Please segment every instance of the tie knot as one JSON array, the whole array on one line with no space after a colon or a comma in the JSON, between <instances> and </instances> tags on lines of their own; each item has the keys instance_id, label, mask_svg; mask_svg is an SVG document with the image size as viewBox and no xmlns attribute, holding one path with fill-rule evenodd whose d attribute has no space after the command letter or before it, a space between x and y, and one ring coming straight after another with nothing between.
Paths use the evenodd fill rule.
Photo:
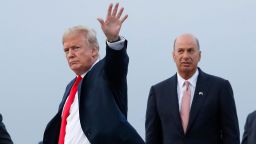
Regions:
<instances>
[{"instance_id":1,"label":"tie knot","mask_svg":"<svg viewBox=\"0 0 256 144\"><path fill-rule=\"evenodd\" d=\"M75 81L75 84L73 85L78 85L81 80L82 80L82 77L79 75L78 75Z\"/></svg>"},{"instance_id":2,"label":"tie knot","mask_svg":"<svg viewBox=\"0 0 256 144\"><path fill-rule=\"evenodd\" d=\"M79 81L83 78L79 75L77 77L78 82Z\"/></svg>"},{"instance_id":3,"label":"tie knot","mask_svg":"<svg viewBox=\"0 0 256 144\"><path fill-rule=\"evenodd\" d=\"M185 86L187 90L189 87L190 82L186 80L184 83L185 83Z\"/></svg>"}]
</instances>

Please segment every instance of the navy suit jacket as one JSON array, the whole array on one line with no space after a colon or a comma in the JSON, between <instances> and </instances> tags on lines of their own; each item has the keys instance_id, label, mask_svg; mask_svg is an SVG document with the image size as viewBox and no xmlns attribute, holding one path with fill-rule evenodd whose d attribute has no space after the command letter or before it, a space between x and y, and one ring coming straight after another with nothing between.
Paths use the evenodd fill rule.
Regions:
<instances>
[{"instance_id":1,"label":"navy suit jacket","mask_svg":"<svg viewBox=\"0 0 256 144\"><path fill-rule=\"evenodd\" d=\"M126 79L128 68L128 56L126 52L127 42L126 40L125 47L121 50L114 50L108 47L106 49L106 56L96 64L94 66L86 75L83 79L78 88L79 110L80 120L82 129L91 144L144 144L144 142L133 127L127 122L127 83ZM44 135L43 144L57 144L59 136L59 132L61 123L61 115L64 104L69 94L71 88L75 80L72 80L68 85L65 92L63 99L59 107L59 111L49 123L46 128Z\"/></svg>"},{"instance_id":2,"label":"navy suit jacket","mask_svg":"<svg viewBox=\"0 0 256 144\"><path fill-rule=\"evenodd\" d=\"M0 144L13 144L13 143L10 136L5 127L4 123L2 121L2 116L0 113Z\"/></svg>"},{"instance_id":3,"label":"navy suit jacket","mask_svg":"<svg viewBox=\"0 0 256 144\"><path fill-rule=\"evenodd\" d=\"M186 134L183 131L179 110L177 90L177 74L168 79L161 82L151 87L149 95L146 116L146 143L149 144L239 144L239 129L236 108L232 89L230 84L228 81L215 76L209 75L199 69L199 73L189 118L189 122Z\"/></svg>"},{"instance_id":4,"label":"navy suit jacket","mask_svg":"<svg viewBox=\"0 0 256 144\"><path fill-rule=\"evenodd\" d=\"M241 144L256 144L256 111L253 112L248 115L244 129L244 132L242 142Z\"/></svg>"}]
</instances>

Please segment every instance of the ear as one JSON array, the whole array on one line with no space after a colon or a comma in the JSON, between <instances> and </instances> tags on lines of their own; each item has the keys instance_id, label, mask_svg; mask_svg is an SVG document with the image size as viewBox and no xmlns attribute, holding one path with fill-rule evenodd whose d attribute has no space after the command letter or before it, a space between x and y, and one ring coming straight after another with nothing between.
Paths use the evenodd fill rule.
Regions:
<instances>
[{"instance_id":1,"label":"ear","mask_svg":"<svg viewBox=\"0 0 256 144\"><path fill-rule=\"evenodd\" d=\"M92 51L92 56L93 58L97 58L99 54L99 50L95 47L93 47L91 53Z\"/></svg>"},{"instance_id":2,"label":"ear","mask_svg":"<svg viewBox=\"0 0 256 144\"><path fill-rule=\"evenodd\" d=\"M173 50L172 55L172 57L175 62L175 52Z\"/></svg>"},{"instance_id":3,"label":"ear","mask_svg":"<svg viewBox=\"0 0 256 144\"><path fill-rule=\"evenodd\" d=\"M201 51L199 51L199 57L198 61L202 60L201 59Z\"/></svg>"}]
</instances>

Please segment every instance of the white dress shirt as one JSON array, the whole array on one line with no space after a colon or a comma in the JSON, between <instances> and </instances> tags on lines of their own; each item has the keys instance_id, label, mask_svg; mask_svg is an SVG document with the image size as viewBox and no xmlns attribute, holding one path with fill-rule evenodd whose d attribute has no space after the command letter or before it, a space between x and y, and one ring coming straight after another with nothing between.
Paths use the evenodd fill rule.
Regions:
<instances>
[{"instance_id":1,"label":"white dress shirt","mask_svg":"<svg viewBox=\"0 0 256 144\"><path fill-rule=\"evenodd\" d=\"M177 74L177 79L178 81L177 86L178 100L179 106L179 110L181 110L181 103L184 91L185 91L185 82L186 80L182 78L179 74L178 72ZM189 81L189 84L191 92L190 106L190 108L194 97L194 96L196 85L197 79L199 74L198 69L196 71L191 78L190 78L186 81Z\"/></svg>"},{"instance_id":2,"label":"white dress shirt","mask_svg":"<svg viewBox=\"0 0 256 144\"><path fill-rule=\"evenodd\" d=\"M78 92L76 92L75 96L74 101L70 108L70 113L68 117L67 118L66 132L64 142L66 144L90 144L89 140L88 140L83 131L81 127L79 112L79 105L78 96ZM123 37L120 37L121 40L113 43L107 42L108 46L112 49L116 50L120 50L123 48L125 40ZM82 79L91 69L89 70L83 74L81 75ZM93 65L91 68L100 60L98 59Z\"/></svg>"}]
</instances>

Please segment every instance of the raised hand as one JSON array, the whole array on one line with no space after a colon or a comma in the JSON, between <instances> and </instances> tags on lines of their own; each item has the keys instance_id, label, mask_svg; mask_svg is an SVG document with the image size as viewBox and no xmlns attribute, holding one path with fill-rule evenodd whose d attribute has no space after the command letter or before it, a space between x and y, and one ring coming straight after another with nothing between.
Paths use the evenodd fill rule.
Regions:
<instances>
[{"instance_id":1,"label":"raised hand","mask_svg":"<svg viewBox=\"0 0 256 144\"><path fill-rule=\"evenodd\" d=\"M127 19L128 15L127 14L121 18L124 8L122 8L119 10L118 11L119 3L116 4L113 10L112 11L113 5L112 3L111 3L108 8L108 12L105 21L101 18L96 19L100 22L101 26L101 27L109 42L117 41L119 38L119 33L123 22Z\"/></svg>"}]
</instances>

